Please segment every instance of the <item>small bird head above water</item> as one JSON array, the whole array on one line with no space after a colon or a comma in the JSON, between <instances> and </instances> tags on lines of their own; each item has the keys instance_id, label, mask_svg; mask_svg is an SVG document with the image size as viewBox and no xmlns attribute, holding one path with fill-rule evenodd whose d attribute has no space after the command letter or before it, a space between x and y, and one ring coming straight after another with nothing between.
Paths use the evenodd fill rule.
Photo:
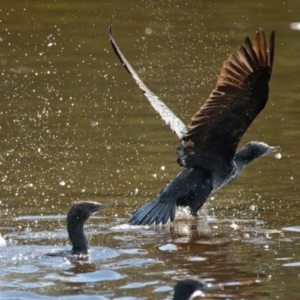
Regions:
<instances>
[{"instance_id":1,"label":"small bird head above water","mask_svg":"<svg viewBox=\"0 0 300 300\"><path fill-rule=\"evenodd\" d=\"M204 291L208 291L219 290L223 288L219 285L211 284L207 284L199 279L187 278L188 279L179 280L174 289L174 295L173 300L188 300L193 298L197 296L204 296Z\"/></svg>"},{"instance_id":2,"label":"small bird head above water","mask_svg":"<svg viewBox=\"0 0 300 300\"><path fill-rule=\"evenodd\" d=\"M104 208L111 206L115 204L115 202L111 202L102 204L96 202L84 201L80 201L72 204L67 215L67 228L70 240L73 246L72 250L72 254L83 255L89 253L89 244L86 236L84 233L83 227L86 220L92 215Z\"/></svg>"},{"instance_id":3,"label":"small bird head above water","mask_svg":"<svg viewBox=\"0 0 300 300\"><path fill-rule=\"evenodd\" d=\"M70 222L74 222L77 220L78 222L82 222L84 223L89 217L97 212L102 209L113 205L116 203L112 202L104 204L101 204L96 202L86 201L79 201L72 204L67 215L67 219L68 225Z\"/></svg>"}]
</instances>

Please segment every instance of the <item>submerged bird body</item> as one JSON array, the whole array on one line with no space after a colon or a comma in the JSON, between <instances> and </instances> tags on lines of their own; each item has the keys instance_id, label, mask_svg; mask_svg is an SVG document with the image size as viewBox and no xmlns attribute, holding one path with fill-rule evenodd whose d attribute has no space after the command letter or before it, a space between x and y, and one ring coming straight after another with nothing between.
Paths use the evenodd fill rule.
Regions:
<instances>
[{"instance_id":1,"label":"submerged bird body","mask_svg":"<svg viewBox=\"0 0 300 300\"><path fill-rule=\"evenodd\" d=\"M102 204L96 202L84 201L80 201L72 204L69 211L67 215L67 229L69 236L69 238L73 246L72 250L72 254L81 255L85 255L89 253L89 243L87 238L84 232L84 224L87 219L92 215L104 208L114 205L115 203L113 202Z\"/></svg>"},{"instance_id":2,"label":"submerged bird body","mask_svg":"<svg viewBox=\"0 0 300 300\"><path fill-rule=\"evenodd\" d=\"M110 27L109 36L114 50L125 67L145 94L151 104L180 139L180 145L177 150L178 162L184 169L171 183L167 185L153 201L143 206L133 213L129 223L135 225L165 224L168 220L174 221L176 206L190 206L192 216L196 216L198 211L203 205L211 193L236 179L241 173L246 165L255 159L259 158L279 149L279 147L273 147L261 142L250 142L236 152L238 144L244 133L261 110L265 107L268 97L268 83L271 76L274 52L274 31L270 37L269 49L268 51L264 33L260 31L256 34L253 47L248 37L235 54L231 54L223 64L216 86L205 103L192 118L191 122L186 129L180 119L176 117L164 103L147 88L128 62L118 47L112 36Z\"/></svg>"}]
</instances>

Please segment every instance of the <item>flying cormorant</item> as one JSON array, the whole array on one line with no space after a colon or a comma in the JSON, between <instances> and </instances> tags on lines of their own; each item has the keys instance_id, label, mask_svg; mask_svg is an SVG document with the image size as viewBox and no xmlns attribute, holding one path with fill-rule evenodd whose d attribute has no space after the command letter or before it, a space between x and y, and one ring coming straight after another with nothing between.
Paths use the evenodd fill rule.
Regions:
<instances>
[{"instance_id":1,"label":"flying cormorant","mask_svg":"<svg viewBox=\"0 0 300 300\"><path fill-rule=\"evenodd\" d=\"M149 90L128 62L114 40L110 26L108 32L112 46L119 59L148 99L154 108L177 135L181 145L177 148L178 162L183 168L180 174L162 190L156 198L133 213L128 224L137 225L165 224L168 220L174 221L176 206L189 206L193 216L197 216L197 212L204 204L212 192L231 182L239 176L247 164L256 159L278 150L279 146L273 147L261 142L252 141L236 152L240 140L249 126L266 104L269 91L268 83L271 76L273 62L275 34L273 30L270 36L269 49L267 45L264 31L258 31L255 36L253 46L248 36L238 49L237 53L231 54L223 64L215 88L211 93L209 97L192 118L190 124L186 127L180 119L155 95Z\"/></svg>"}]
</instances>

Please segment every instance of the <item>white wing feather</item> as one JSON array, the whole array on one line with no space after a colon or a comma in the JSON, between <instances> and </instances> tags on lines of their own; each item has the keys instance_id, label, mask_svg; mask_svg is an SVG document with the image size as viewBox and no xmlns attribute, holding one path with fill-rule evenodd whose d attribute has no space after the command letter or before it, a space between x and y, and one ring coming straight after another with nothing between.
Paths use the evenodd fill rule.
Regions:
<instances>
[{"instance_id":1,"label":"white wing feather","mask_svg":"<svg viewBox=\"0 0 300 300\"><path fill-rule=\"evenodd\" d=\"M187 131L187 129L184 123L166 106L162 100L158 97L146 86L138 75L131 66L117 45L112 35L111 28L109 26L108 34L111 42L117 54L123 65L131 75L136 82L139 87L144 93L147 98L153 107L159 114L166 124L170 126L171 130L175 132L180 140Z\"/></svg>"}]
</instances>

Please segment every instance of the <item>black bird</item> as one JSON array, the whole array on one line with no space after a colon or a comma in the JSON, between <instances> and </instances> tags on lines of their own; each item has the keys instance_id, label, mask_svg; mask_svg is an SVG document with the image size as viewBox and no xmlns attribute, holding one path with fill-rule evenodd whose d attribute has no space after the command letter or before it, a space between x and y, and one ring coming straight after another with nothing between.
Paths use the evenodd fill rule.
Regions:
<instances>
[{"instance_id":1,"label":"black bird","mask_svg":"<svg viewBox=\"0 0 300 300\"><path fill-rule=\"evenodd\" d=\"M195 279L190 278L178 281L174 289L174 293L173 300L188 300L194 298L192 297L200 296L204 296L203 292L215 290L222 289L222 287L218 285L207 284L200 280L196 279Z\"/></svg>"},{"instance_id":2,"label":"black bird","mask_svg":"<svg viewBox=\"0 0 300 300\"><path fill-rule=\"evenodd\" d=\"M115 202L111 202L102 204L96 202L84 201L80 201L72 204L67 215L67 229L69 236L69 238L73 246L72 250L72 254L79 255L85 255L89 254L89 243L86 236L84 232L84 224L87 219L92 215L104 208L111 206L115 204Z\"/></svg>"},{"instance_id":3,"label":"black bird","mask_svg":"<svg viewBox=\"0 0 300 300\"><path fill-rule=\"evenodd\" d=\"M113 49L128 72L129 72L155 109L180 139L180 147L177 148L178 162L184 168L180 174L160 192L156 198L133 213L128 224L137 225L165 224L168 220L174 221L176 206L190 206L192 216L196 216L199 209L204 205L210 194L238 177L246 165L255 159L262 157L279 149L279 147L273 147L261 142L250 142L236 152L240 140L249 126L266 104L269 90L268 83L271 76L274 52L275 31L271 33L268 50L264 32L260 31L256 33L253 46L250 40L247 36L243 44L238 48L237 53L231 54L223 64L214 89L202 107L196 112L187 128L161 100L149 90L128 62L114 40L110 26L108 32Z\"/></svg>"}]
</instances>

